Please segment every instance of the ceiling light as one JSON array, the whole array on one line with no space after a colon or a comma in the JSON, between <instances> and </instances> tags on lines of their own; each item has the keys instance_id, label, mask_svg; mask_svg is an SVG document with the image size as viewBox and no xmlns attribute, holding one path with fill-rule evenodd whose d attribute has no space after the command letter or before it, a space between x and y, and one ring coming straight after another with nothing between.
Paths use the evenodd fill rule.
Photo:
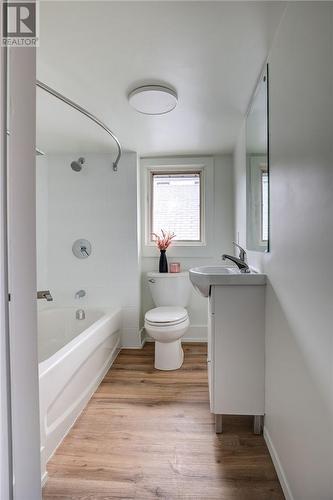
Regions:
<instances>
[{"instance_id":1,"label":"ceiling light","mask_svg":"<svg viewBox=\"0 0 333 500\"><path fill-rule=\"evenodd\" d=\"M178 101L177 98L177 93L172 89L168 87L157 85L145 85L137 88L130 92L128 98L130 103L138 112L149 115L161 115L172 111L176 106Z\"/></svg>"}]
</instances>

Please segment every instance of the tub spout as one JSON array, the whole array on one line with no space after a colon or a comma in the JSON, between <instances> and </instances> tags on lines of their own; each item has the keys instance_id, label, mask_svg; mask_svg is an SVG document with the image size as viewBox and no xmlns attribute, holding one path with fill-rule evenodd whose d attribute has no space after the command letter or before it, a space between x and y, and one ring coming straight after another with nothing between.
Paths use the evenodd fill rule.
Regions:
<instances>
[{"instance_id":1,"label":"tub spout","mask_svg":"<svg viewBox=\"0 0 333 500\"><path fill-rule=\"evenodd\" d=\"M44 299L48 301L53 301L53 298L49 290L45 290L41 291L37 291L37 299Z\"/></svg>"},{"instance_id":2,"label":"tub spout","mask_svg":"<svg viewBox=\"0 0 333 500\"><path fill-rule=\"evenodd\" d=\"M78 309L76 312L76 319L79 320L84 320L86 316L85 315L85 311L82 309Z\"/></svg>"}]
</instances>

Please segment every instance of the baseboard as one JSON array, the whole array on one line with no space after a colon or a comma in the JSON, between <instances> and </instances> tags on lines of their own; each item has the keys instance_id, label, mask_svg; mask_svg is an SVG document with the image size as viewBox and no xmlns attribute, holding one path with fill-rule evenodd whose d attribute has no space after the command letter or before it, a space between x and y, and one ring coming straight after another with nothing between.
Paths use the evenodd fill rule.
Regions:
<instances>
[{"instance_id":1,"label":"baseboard","mask_svg":"<svg viewBox=\"0 0 333 500\"><path fill-rule=\"evenodd\" d=\"M147 340L146 331L145 333L145 329L143 326L140 330L141 347L143 348Z\"/></svg>"},{"instance_id":2,"label":"baseboard","mask_svg":"<svg viewBox=\"0 0 333 500\"><path fill-rule=\"evenodd\" d=\"M187 337L182 339L182 344L191 343L198 343L202 344L203 343L207 343L207 338L189 337Z\"/></svg>"},{"instance_id":3,"label":"baseboard","mask_svg":"<svg viewBox=\"0 0 333 500\"><path fill-rule=\"evenodd\" d=\"M138 335L140 340L140 343L132 345L125 345L122 343L121 349L142 349L144 346L147 340L146 332L145 331L144 327L142 327L139 331Z\"/></svg>"},{"instance_id":4,"label":"baseboard","mask_svg":"<svg viewBox=\"0 0 333 500\"><path fill-rule=\"evenodd\" d=\"M283 468L278 456L277 452L273 444L272 440L266 427L264 427L264 438L266 443L274 465L277 474L283 491L285 496L286 500L294 500L292 493Z\"/></svg>"},{"instance_id":5,"label":"baseboard","mask_svg":"<svg viewBox=\"0 0 333 500\"><path fill-rule=\"evenodd\" d=\"M47 481L48 477L48 472L46 471L43 475L41 479L41 484L42 488L43 488Z\"/></svg>"},{"instance_id":6,"label":"baseboard","mask_svg":"<svg viewBox=\"0 0 333 500\"><path fill-rule=\"evenodd\" d=\"M121 346L121 349L142 349L145 344L147 341L147 336L145 330L144 332L144 328L141 328L140 333L141 344L137 345L125 345Z\"/></svg>"},{"instance_id":7,"label":"baseboard","mask_svg":"<svg viewBox=\"0 0 333 500\"><path fill-rule=\"evenodd\" d=\"M208 334L208 329L206 325L190 325L188 332L186 333L182 339L185 342L207 342Z\"/></svg>"}]
</instances>

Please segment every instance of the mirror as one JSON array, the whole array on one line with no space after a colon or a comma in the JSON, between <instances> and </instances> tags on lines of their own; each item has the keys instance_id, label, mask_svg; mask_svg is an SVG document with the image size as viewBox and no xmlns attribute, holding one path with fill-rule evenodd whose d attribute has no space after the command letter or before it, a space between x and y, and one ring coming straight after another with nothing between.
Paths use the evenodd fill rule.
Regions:
<instances>
[{"instance_id":1,"label":"mirror","mask_svg":"<svg viewBox=\"0 0 333 500\"><path fill-rule=\"evenodd\" d=\"M247 249L262 252L269 252L269 166L268 143L268 65L265 70L260 80L251 102L246 120L246 181L247 187L246 191L247 203Z\"/></svg>"}]
</instances>

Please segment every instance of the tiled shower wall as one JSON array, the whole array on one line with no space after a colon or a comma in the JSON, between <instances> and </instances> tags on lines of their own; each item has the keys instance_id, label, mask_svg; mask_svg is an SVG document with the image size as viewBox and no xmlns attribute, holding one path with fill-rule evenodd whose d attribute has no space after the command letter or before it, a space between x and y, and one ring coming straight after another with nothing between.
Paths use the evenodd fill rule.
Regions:
<instances>
[{"instance_id":1,"label":"tiled shower wall","mask_svg":"<svg viewBox=\"0 0 333 500\"><path fill-rule=\"evenodd\" d=\"M70 166L71 161L80 157L80 153L62 155L50 155L37 159L37 221L38 287L50 289L55 300L50 307L92 307L113 308L119 306L123 307L124 315L122 336L124 346L140 346L139 324L140 302L140 265L138 251L137 196L137 155L133 153L124 153L120 162L118 173L112 172L112 155L100 154L84 154L86 161L81 172L74 172ZM88 239L92 245L92 253L88 259L77 259L72 252L72 243L79 238ZM78 289L86 289L87 296L79 301L73 297Z\"/></svg>"}]
</instances>

